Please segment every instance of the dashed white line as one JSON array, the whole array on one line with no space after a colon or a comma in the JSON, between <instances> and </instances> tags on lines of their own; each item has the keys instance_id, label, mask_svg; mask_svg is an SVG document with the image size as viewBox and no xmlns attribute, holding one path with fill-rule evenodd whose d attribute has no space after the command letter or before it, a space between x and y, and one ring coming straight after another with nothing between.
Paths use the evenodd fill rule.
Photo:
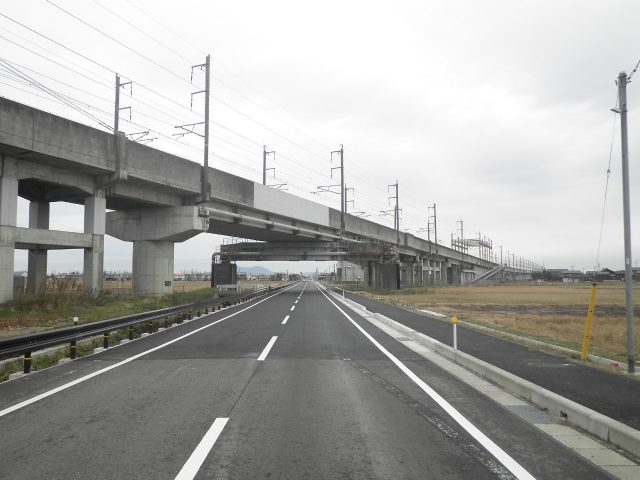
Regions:
<instances>
[{"instance_id":1,"label":"dashed white line","mask_svg":"<svg viewBox=\"0 0 640 480\"><path fill-rule=\"evenodd\" d=\"M429 386L395 356L387 350L358 324L316 285L316 286L329 302L333 305L370 341L400 369L404 373L442 408L465 430L500 462L520 480L536 480L530 473L475 426L454 407Z\"/></svg>"},{"instance_id":2,"label":"dashed white line","mask_svg":"<svg viewBox=\"0 0 640 480\"><path fill-rule=\"evenodd\" d=\"M229 419L230 418L217 418L215 420L198 445L175 478L177 480L191 480L195 477L204 461L224 428Z\"/></svg>"},{"instance_id":3,"label":"dashed white line","mask_svg":"<svg viewBox=\"0 0 640 480\"><path fill-rule=\"evenodd\" d=\"M148 354L156 351L197 333L205 329L224 321L258 305L266 301L293 287L289 287L263 299L245 308L174 339L145 351L139 353L119 362L84 376L23 401L0 411L0 417L1 417L55 394L88 380L99 375L131 362Z\"/></svg>"},{"instance_id":4,"label":"dashed white line","mask_svg":"<svg viewBox=\"0 0 640 480\"><path fill-rule=\"evenodd\" d=\"M278 337L277 336L273 336L265 348L257 359L259 361L264 361L274 344Z\"/></svg>"},{"instance_id":5,"label":"dashed white line","mask_svg":"<svg viewBox=\"0 0 640 480\"><path fill-rule=\"evenodd\" d=\"M290 316L288 314L284 319L281 324L283 325L286 324Z\"/></svg>"},{"instance_id":6,"label":"dashed white line","mask_svg":"<svg viewBox=\"0 0 640 480\"><path fill-rule=\"evenodd\" d=\"M295 309L295 305L293 305L290 310L291 311L293 311Z\"/></svg>"}]
</instances>

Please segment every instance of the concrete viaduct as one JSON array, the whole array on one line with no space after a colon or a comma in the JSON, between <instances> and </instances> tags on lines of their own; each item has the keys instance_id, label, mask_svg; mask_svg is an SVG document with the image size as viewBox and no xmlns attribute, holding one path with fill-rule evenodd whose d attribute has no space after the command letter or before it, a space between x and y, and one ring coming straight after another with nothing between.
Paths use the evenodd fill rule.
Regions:
<instances>
[{"instance_id":1,"label":"concrete viaduct","mask_svg":"<svg viewBox=\"0 0 640 480\"><path fill-rule=\"evenodd\" d=\"M345 215L345 231L341 230L341 215L339 211L209 167L210 201L200 202L202 165L131 141L121 133L114 135L5 99L0 99L0 303L13 297L14 249L28 249L28 283L30 292L37 292L46 279L47 251L53 249L84 249L83 281L86 289L96 292L102 289L105 234L133 243L133 293L159 295L172 292L174 245L201 233L212 233L257 240L228 246L222 254L226 259L347 260L363 268L366 283L382 288L396 288L400 285L460 283L495 268L495 264L395 230L355 216ZM49 230L49 203L59 201L84 205L84 233ZM28 229L17 227L17 196L30 201ZM211 252L202 252L203 264Z\"/></svg>"}]
</instances>

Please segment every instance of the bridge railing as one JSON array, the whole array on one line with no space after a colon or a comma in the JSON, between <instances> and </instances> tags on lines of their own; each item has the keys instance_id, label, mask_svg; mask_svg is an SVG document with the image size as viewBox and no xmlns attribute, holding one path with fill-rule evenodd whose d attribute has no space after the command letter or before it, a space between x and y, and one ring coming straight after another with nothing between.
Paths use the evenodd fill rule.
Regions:
<instances>
[{"instance_id":1,"label":"bridge railing","mask_svg":"<svg viewBox=\"0 0 640 480\"><path fill-rule=\"evenodd\" d=\"M225 307L247 302L256 298L270 294L286 288L288 284L245 293L233 294L218 298L214 298L186 305L178 306L120 317L91 323L9 338L0 340L0 359L8 358L23 355L23 373L30 373L32 365L32 353L36 351L65 344L69 344L69 357L74 360L77 356L77 342L83 339L102 335L104 349L110 348L110 335L120 330L127 329L129 340L134 338L134 327L142 326L146 333L151 333L161 328L167 328L175 323L180 324L202 314L207 314Z\"/></svg>"}]
</instances>

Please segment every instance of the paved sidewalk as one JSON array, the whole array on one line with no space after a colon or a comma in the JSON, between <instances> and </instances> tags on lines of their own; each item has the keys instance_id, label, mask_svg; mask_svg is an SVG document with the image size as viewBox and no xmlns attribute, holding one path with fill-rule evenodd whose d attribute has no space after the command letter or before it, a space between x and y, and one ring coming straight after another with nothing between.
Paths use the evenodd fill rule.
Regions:
<instances>
[{"instance_id":1,"label":"paved sidewalk","mask_svg":"<svg viewBox=\"0 0 640 480\"><path fill-rule=\"evenodd\" d=\"M458 348L462 351L505 370L511 373L623 423L640 431L640 380L581 365L576 361L541 352L459 326L458 331ZM452 344L452 328L450 324L355 294L346 292L347 297L365 306L369 311L382 314L448 345Z\"/></svg>"}]
</instances>

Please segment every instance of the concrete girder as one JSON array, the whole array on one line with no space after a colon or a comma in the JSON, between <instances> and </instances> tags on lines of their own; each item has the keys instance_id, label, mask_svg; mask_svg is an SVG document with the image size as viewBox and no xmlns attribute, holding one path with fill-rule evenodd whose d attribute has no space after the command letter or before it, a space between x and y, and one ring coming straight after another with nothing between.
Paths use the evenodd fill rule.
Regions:
<instances>
[{"instance_id":1,"label":"concrete girder","mask_svg":"<svg viewBox=\"0 0 640 480\"><path fill-rule=\"evenodd\" d=\"M181 242L207 231L209 227L209 220L208 215L204 214L201 208L194 206L186 206L184 207L159 207L143 208L120 211L108 212L106 216L106 233L123 241L158 241Z\"/></svg>"}]
</instances>

